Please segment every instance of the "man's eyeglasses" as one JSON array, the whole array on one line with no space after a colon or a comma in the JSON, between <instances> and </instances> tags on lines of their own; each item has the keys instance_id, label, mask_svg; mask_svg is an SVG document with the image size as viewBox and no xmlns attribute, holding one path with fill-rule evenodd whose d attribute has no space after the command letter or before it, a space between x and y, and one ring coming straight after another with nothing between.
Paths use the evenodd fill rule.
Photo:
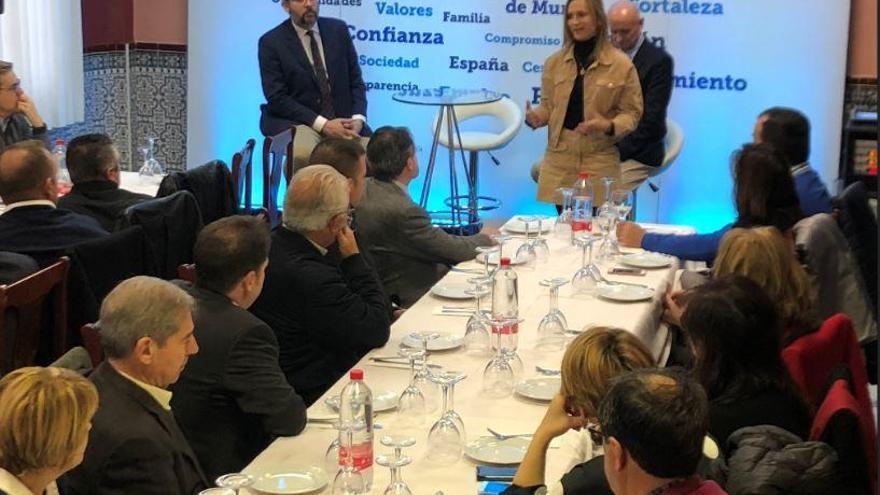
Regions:
<instances>
[{"instance_id":1,"label":"man's eyeglasses","mask_svg":"<svg viewBox=\"0 0 880 495\"><path fill-rule=\"evenodd\" d=\"M0 91L6 91L19 92L21 89L21 81L17 80L14 84L8 87L0 87Z\"/></svg>"},{"instance_id":2,"label":"man's eyeglasses","mask_svg":"<svg viewBox=\"0 0 880 495\"><path fill-rule=\"evenodd\" d=\"M598 424L591 423L586 426L586 428L594 445L604 445L605 436Z\"/></svg>"}]
</instances>

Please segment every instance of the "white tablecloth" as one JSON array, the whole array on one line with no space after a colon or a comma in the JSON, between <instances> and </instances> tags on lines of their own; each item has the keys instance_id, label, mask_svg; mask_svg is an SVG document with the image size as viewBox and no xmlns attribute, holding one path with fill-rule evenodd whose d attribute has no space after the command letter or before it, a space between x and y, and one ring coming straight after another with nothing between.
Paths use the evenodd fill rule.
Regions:
<instances>
[{"instance_id":1,"label":"white tablecloth","mask_svg":"<svg viewBox=\"0 0 880 495\"><path fill-rule=\"evenodd\" d=\"M455 410L463 417L469 441L485 434L487 426L503 433L514 434L533 432L543 416L547 405L512 396L501 399L491 399L481 395L482 371L489 358L468 357L462 350L432 353L430 361L447 369L464 371L469 376L455 388ZM608 279L642 283L656 288L655 300L635 303L617 303L573 294L568 284L560 290L559 306L567 318L571 328L580 328L586 325L608 325L628 329L642 339L658 358L663 351L668 339L666 329L658 331L657 323L662 309L660 301L678 266L649 270L644 277L606 275L609 265L599 265ZM524 377L534 376L536 364L558 369L563 351L542 354L534 349L538 323L548 309L548 289L538 285L538 280L560 276L570 278L580 265L580 250L550 236L551 260L533 270L518 268L520 316L526 318L519 328L519 353L525 365ZM472 302L441 300L428 293L392 326L391 339L384 348L373 351L357 365L365 371L365 380L374 392L385 390L402 391L409 379L409 371L372 366L367 357L374 355L394 355L402 338L415 331L427 330L463 335L467 317L434 315L437 307L443 305L470 306ZM428 431L439 413L434 413L417 436L417 445L405 452L414 458L414 463L402 469L402 476L415 494L432 494L441 489L448 495L476 495L475 462L464 456L454 466L433 466L425 457ZM246 468L245 472L256 475L303 465L324 466L324 454L337 432L311 423L298 437L279 438ZM383 432L395 433L394 411L378 414L376 421L385 428L376 432L375 453L379 455L389 450L378 443ZM330 412L323 403L325 398L339 393L348 380L345 376L309 409L309 416L327 416ZM551 449L548 455L547 482L552 483L560 478L564 464L557 449ZM374 464L374 481L371 493L381 494L391 478L388 469ZM475 275L451 272L443 281L464 281ZM511 240L505 246L505 255L513 254L521 240ZM683 233L694 232L689 228L674 227L669 231ZM464 268L482 267L474 261L458 265ZM330 485L336 472L329 472ZM329 486L322 493L331 493Z\"/></svg>"},{"instance_id":2,"label":"white tablecloth","mask_svg":"<svg viewBox=\"0 0 880 495\"><path fill-rule=\"evenodd\" d=\"M137 172L123 171L120 174L120 188L134 192L144 194L155 197L157 191L162 178L162 176L147 177L143 178L139 176Z\"/></svg>"}]
</instances>

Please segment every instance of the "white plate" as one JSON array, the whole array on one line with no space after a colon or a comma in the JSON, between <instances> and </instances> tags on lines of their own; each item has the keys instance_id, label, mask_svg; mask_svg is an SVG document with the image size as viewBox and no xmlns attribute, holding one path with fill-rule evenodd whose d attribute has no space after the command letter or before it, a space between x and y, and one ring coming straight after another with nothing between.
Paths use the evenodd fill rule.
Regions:
<instances>
[{"instance_id":1,"label":"white plate","mask_svg":"<svg viewBox=\"0 0 880 495\"><path fill-rule=\"evenodd\" d=\"M503 229L511 233L520 234L526 234L526 225L528 222L528 230L530 234L537 234L539 223L536 219L530 222L524 221L524 218L528 217L528 215L516 215L503 225ZM551 231L556 220L542 215L541 228L541 232L546 233Z\"/></svg>"},{"instance_id":2,"label":"white plate","mask_svg":"<svg viewBox=\"0 0 880 495\"><path fill-rule=\"evenodd\" d=\"M396 408L399 393L387 390L373 392L373 408L374 412L383 412ZM340 398L337 394L324 400L325 404L331 409L338 412Z\"/></svg>"},{"instance_id":3,"label":"white plate","mask_svg":"<svg viewBox=\"0 0 880 495\"><path fill-rule=\"evenodd\" d=\"M654 295L654 290L650 288L646 288L629 285L617 285L599 284L597 288L597 295L602 298L624 302L632 302L652 299Z\"/></svg>"},{"instance_id":4,"label":"white plate","mask_svg":"<svg viewBox=\"0 0 880 495\"><path fill-rule=\"evenodd\" d=\"M461 346L463 342L463 338L457 335L445 334L441 334L438 338L428 342L428 346L427 347L429 351L441 351L453 349ZM402 340L403 344L409 347L420 349L422 348L422 342L409 335Z\"/></svg>"},{"instance_id":5,"label":"white plate","mask_svg":"<svg viewBox=\"0 0 880 495\"><path fill-rule=\"evenodd\" d=\"M484 436L468 443L465 448L465 452L467 456L479 462L495 464L516 464L522 462L531 439L524 437L516 437L503 440L499 440L494 437Z\"/></svg>"},{"instance_id":6,"label":"white plate","mask_svg":"<svg viewBox=\"0 0 880 495\"><path fill-rule=\"evenodd\" d=\"M434 285L431 289L431 293L442 298L462 300L469 299L473 299L473 295L466 292L473 291L475 287L471 284L450 282L442 282Z\"/></svg>"},{"instance_id":7,"label":"white plate","mask_svg":"<svg viewBox=\"0 0 880 495\"><path fill-rule=\"evenodd\" d=\"M270 470L258 476L255 483L251 488L261 493L268 494L304 494L318 491L327 485L328 479L324 470L313 466L298 467Z\"/></svg>"},{"instance_id":8,"label":"white plate","mask_svg":"<svg viewBox=\"0 0 880 495\"><path fill-rule=\"evenodd\" d=\"M525 263L525 259L517 259L515 255L519 245L515 243L511 243L506 246L505 253L505 257L509 257L511 260L511 265L517 265ZM499 253L497 251L489 253L489 264L494 265L498 265L500 261ZM485 254L481 253L474 258L480 263L485 263Z\"/></svg>"},{"instance_id":9,"label":"white plate","mask_svg":"<svg viewBox=\"0 0 880 495\"><path fill-rule=\"evenodd\" d=\"M620 262L626 265L642 268L656 268L667 267L673 264L675 258L663 254L645 251L647 252L635 253L627 255L620 258Z\"/></svg>"},{"instance_id":10,"label":"white plate","mask_svg":"<svg viewBox=\"0 0 880 495\"><path fill-rule=\"evenodd\" d=\"M523 380L518 383L515 388L516 393L524 397L535 400L547 402L551 401L555 395L559 393L561 382L561 377L545 376L540 377L536 377Z\"/></svg>"}]
</instances>

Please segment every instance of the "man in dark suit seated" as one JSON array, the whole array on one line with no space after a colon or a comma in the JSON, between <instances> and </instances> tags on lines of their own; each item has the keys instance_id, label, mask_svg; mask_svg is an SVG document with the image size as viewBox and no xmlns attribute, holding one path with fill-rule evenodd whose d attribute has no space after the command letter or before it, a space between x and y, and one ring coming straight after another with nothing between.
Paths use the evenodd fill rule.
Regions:
<instances>
[{"instance_id":1,"label":"man in dark suit seated","mask_svg":"<svg viewBox=\"0 0 880 495\"><path fill-rule=\"evenodd\" d=\"M119 153L109 136L102 134L89 134L75 137L67 147L66 162L73 184L71 191L58 200L59 207L95 218L106 231L113 231L117 218L127 207L152 198L146 195L125 190L120 188Z\"/></svg>"},{"instance_id":2,"label":"man in dark suit seated","mask_svg":"<svg viewBox=\"0 0 880 495\"><path fill-rule=\"evenodd\" d=\"M191 358L173 389L174 395L171 403L182 429L210 480L224 474L240 471L276 437L297 435L306 425L306 409L303 400L289 384L279 366L278 342L270 327L247 311L263 289L270 245L269 231L265 222L253 216L231 216L212 222L200 232L194 250L196 269L196 284L188 290L198 303L194 318L195 334L201 351Z\"/></svg>"},{"instance_id":3,"label":"man in dark suit seated","mask_svg":"<svg viewBox=\"0 0 880 495\"><path fill-rule=\"evenodd\" d=\"M449 234L433 225L426 211L411 199L408 192L408 185L420 173L413 140L407 128L383 127L376 131L367 148L367 157L372 175L366 182L366 189L357 211L359 235L375 263L384 287L388 293L398 296L403 307L410 307L441 278L448 272L449 266L476 257L476 246L487 246L494 243L485 232L472 236L458 236Z\"/></svg>"},{"instance_id":4,"label":"man in dark suit seated","mask_svg":"<svg viewBox=\"0 0 880 495\"><path fill-rule=\"evenodd\" d=\"M644 20L641 16L638 5L628 0L619 0L609 9L608 16L612 44L630 57L638 73L644 101L644 111L637 128L617 143L621 164L621 186L629 190L636 190L653 170L662 165L665 154L666 116L673 85L673 58L662 48L654 45L643 33Z\"/></svg>"},{"instance_id":5,"label":"man in dark suit seated","mask_svg":"<svg viewBox=\"0 0 880 495\"><path fill-rule=\"evenodd\" d=\"M110 494L167 495L194 495L209 485L171 410L172 393L166 388L177 380L189 357L199 351L194 335L192 315L195 302L186 292L169 282L150 277L141 276L122 281L105 299L101 307L99 325L102 346L107 359L89 377L98 389L99 407L94 417L82 465L65 474L62 493L75 495Z\"/></svg>"},{"instance_id":6,"label":"man in dark suit seated","mask_svg":"<svg viewBox=\"0 0 880 495\"><path fill-rule=\"evenodd\" d=\"M357 55L345 22L334 18L319 17L319 0L281 0L282 6L289 15L281 24L264 34L259 41L259 60L263 90L267 103L261 106L262 113L260 126L263 135L272 136L297 125L294 143L294 171L305 166L312 150L318 142L327 137L354 139L369 137L369 128L366 124L367 101L365 85L363 81Z\"/></svg>"},{"instance_id":7,"label":"man in dark suit seated","mask_svg":"<svg viewBox=\"0 0 880 495\"><path fill-rule=\"evenodd\" d=\"M385 294L376 274L364 260L349 224L349 187L345 177L328 165L311 165L294 174L285 198L282 226L273 232L265 288L250 310L274 330L280 345L280 364L288 380L309 405L315 401L362 357L371 349L384 345L389 338L390 315ZM327 256L328 249L334 243L338 244L339 258Z\"/></svg>"},{"instance_id":8,"label":"man in dark suit seated","mask_svg":"<svg viewBox=\"0 0 880 495\"><path fill-rule=\"evenodd\" d=\"M55 207L59 197L57 183L58 165L40 141L31 140L10 145L0 156L0 197L6 205L5 211L0 217L0 250L31 254L55 253L80 242L108 235L95 219Z\"/></svg>"}]
</instances>

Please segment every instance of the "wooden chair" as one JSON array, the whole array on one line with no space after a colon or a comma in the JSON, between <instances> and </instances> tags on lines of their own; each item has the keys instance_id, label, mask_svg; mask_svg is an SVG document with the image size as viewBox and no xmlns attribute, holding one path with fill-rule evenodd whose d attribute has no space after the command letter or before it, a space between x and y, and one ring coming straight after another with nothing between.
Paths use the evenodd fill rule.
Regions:
<instances>
[{"instance_id":1,"label":"wooden chair","mask_svg":"<svg viewBox=\"0 0 880 495\"><path fill-rule=\"evenodd\" d=\"M62 257L51 265L14 283L7 285L0 285L0 375L17 368L38 364L47 364L61 356L67 349L67 315L66 282L70 258ZM7 312L15 312L17 320L11 329L7 327ZM47 348L47 338L51 341L51 349ZM8 349L6 345L11 342L12 348ZM7 336L11 331L12 337Z\"/></svg>"},{"instance_id":2,"label":"wooden chair","mask_svg":"<svg viewBox=\"0 0 880 495\"><path fill-rule=\"evenodd\" d=\"M96 324L90 323L83 325L80 329L80 333L82 345L87 351L90 357L93 367L97 367L104 359L103 349L100 342L100 337L99 330Z\"/></svg>"},{"instance_id":3,"label":"wooden chair","mask_svg":"<svg viewBox=\"0 0 880 495\"><path fill-rule=\"evenodd\" d=\"M256 214L259 210L253 208L252 201L253 169L252 171L253 153L256 143L255 139L249 139L241 150L235 153L232 158L231 167L231 173L235 190L236 204L239 208L240 213L245 214Z\"/></svg>"},{"instance_id":4,"label":"wooden chair","mask_svg":"<svg viewBox=\"0 0 880 495\"><path fill-rule=\"evenodd\" d=\"M277 225L281 219L281 214L277 202L278 193L283 173L288 183L293 171L293 142L296 131L296 127L292 127L274 136L265 137L263 148L264 205L268 212L271 227Z\"/></svg>"},{"instance_id":5,"label":"wooden chair","mask_svg":"<svg viewBox=\"0 0 880 495\"><path fill-rule=\"evenodd\" d=\"M182 264L178 266L178 278L191 283L195 283L196 277L196 272L194 264Z\"/></svg>"}]
</instances>

